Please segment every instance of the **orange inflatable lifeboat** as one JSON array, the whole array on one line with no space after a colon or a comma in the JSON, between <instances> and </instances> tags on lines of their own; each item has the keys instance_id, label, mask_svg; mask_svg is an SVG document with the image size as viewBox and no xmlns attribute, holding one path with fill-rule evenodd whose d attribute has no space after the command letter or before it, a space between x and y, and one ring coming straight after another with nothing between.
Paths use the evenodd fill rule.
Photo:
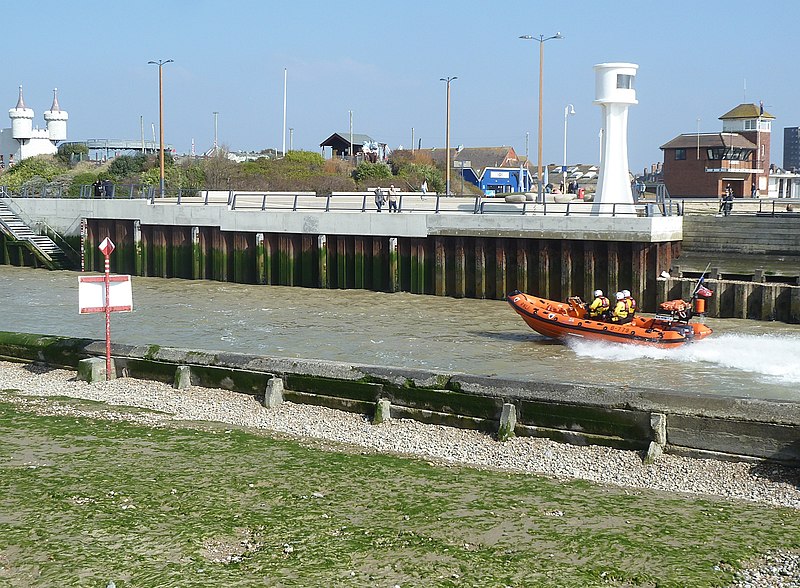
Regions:
<instances>
[{"instance_id":1,"label":"orange inflatable lifeboat","mask_svg":"<svg viewBox=\"0 0 800 588\"><path fill-rule=\"evenodd\" d=\"M584 303L577 297L570 297L567 303L560 303L515 291L507 295L507 301L531 329L541 334L555 339L566 340L578 338L663 347L675 347L685 343L702 339L710 335L713 331L703 323L690 322L693 315L691 304L681 300L669 301L661 304L661 312L651 317L634 316L630 323L618 324L590 319Z\"/></svg>"}]
</instances>

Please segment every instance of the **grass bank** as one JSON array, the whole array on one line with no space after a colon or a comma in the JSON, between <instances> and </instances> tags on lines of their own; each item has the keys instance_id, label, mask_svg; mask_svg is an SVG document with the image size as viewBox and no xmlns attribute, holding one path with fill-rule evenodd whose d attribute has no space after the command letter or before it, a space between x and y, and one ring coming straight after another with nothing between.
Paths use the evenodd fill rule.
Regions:
<instances>
[{"instance_id":1,"label":"grass bank","mask_svg":"<svg viewBox=\"0 0 800 588\"><path fill-rule=\"evenodd\" d=\"M104 586L112 579L117 587L320 586L440 586L444 587L563 586L726 586L739 564L771 549L800 549L800 513L792 510L654 492L604 487L581 481L565 482L535 476L437 465L430 462L274 438L248 431L194 425L155 427L82 416L42 416L31 406L0 401L0 586ZM65 404L83 414L99 408L96 404L62 398L40 402Z\"/></svg>"}]
</instances>

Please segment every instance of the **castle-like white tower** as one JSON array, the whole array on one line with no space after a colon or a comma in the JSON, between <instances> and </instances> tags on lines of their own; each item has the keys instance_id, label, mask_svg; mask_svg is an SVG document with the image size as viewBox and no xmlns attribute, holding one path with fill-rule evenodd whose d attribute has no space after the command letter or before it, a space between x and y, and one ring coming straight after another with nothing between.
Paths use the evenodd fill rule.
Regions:
<instances>
[{"instance_id":1,"label":"castle-like white tower","mask_svg":"<svg viewBox=\"0 0 800 588\"><path fill-rule=\"evenodd\" d=\"M634 205L629 176L627 134L628 106L637 104L634 86L634 81L638 65L627 63L602 63L594 66L596 77L596 97L594 103L602 108L601 151L600 167L592 214L596 215L629 214L634 212Z\"/></svg>"},{"instance_id":2,"label":"castle-like white tower","mask_svg":"<svg viewBox=\"0 0 800 588\"><path fill-rule=\"evenodd\" d=\"M67 136L67 127L68 113L60 109L58 102L57 95L58 91L56 87L53 91L54 93L53 102L50 110L44 112L43 116L47 124L47 128L49 139L56 142L66 140Z\"/></svg>"},{"instance_id":3,"label":"castle-like white tower","mask_svg":"<svg viewBox=\"0 0 800 588\"><path fill-rule=\"evenodd\" d=\"M30 139L33 135L33 125L34 111L24 105L23 88L20 84L19 89L19 95L17 105L9 110L9 116L12 122L11 132L13 138L20 141Z\"/></svg>"},{"instance_id":4,"label":"castle-like white tower","mask_svg":"<svg viewBox=\"0 0 800 588\"><path fill-rule=\"evenodd\" d=\"M53 103L49 111L44 112L44 118L46 122L46 129L33 128L34 110L25 106L22 86L20 86L17 105L8 111L11 122L11 128L0 129L0 169L6 168L28 157L44 154L57 154L57 142L66 140L68 113L60 108L57 98L57 88L54 92Z\"/></svg>"}]
</instances>

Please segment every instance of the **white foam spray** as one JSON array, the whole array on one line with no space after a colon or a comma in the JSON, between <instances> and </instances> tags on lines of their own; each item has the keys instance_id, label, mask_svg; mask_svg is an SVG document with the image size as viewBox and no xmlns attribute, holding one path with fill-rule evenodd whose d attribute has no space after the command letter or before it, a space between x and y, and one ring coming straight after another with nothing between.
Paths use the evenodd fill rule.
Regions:
<instances>
[{"instance_id":1,"label":"white foam spray","mask_svg":"<svg viewBox=\"0 0 800 588\"><path fill-rule=\"evenodd\" d=\"M750 335L729 333L688 344L675 349L666 349L644 346L608 343L599 341L577 340L570 341L569 346L579 357L589 357L606 362L633 362L637 360L647 359L667 362L701 364L706 363L709 368L716 367L750 373L772 383L788 385L800 383L800 337L780 335Z\"/></svg>"}]
</instances>

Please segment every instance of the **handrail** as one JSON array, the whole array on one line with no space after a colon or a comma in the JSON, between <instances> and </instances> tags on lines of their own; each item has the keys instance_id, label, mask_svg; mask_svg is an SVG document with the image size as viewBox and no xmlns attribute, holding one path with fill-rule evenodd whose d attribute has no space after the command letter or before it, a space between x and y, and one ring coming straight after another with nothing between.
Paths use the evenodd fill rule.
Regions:
<instances>
[{"instance_id":1,"label":"handrail","mask_svg":"<svg viewBox=\"0 0 800 588\"><path fill-rule=\"evenodd\" d=\"M30 237L19 236L10 226L1 219L0 220L0 226L6 234L13 238L15 241L28 243L42 256L47 260L51 262L54 261L50 255L45 251Z\"/></svg>"},{"instance_id":2,"label":"handrail","mask_svg":"<svg viewBox=\"0 0 800 588\"><path fill-rule=\"evenodd\" d=\"M273 192L225 190L214 190L195 188L176 188L170 197L156 199L157 187L137 184L118 185L116 195L109 190L110 198L145 199L151 204L170 205L226 205L232 210L256 210L264 212L272 210L334 212L366 212L372 209L371 198L375 193L370 191L352 192L330 192L323 194L304 191ZM473 196L444 197L439 193L430 194L436 200L424 202L424 194L418 202L414 196L420 193L398 193L398 212L417 214L468 213L476 214L541 215L578 216L591 215L592 203L581 200L554 203L552 198L541 203L525 200L518 202L507 202L501 197L474 196L473 206L465 206ZM603 205L604 215L614 217L647 216L683 216L684 204L681 199L670 199L665 189L660 191L655 202L642 201L636 204L610 203ZM785 199L773 202L771 198L771 207L761 202L760 213L778 215L778 208ZM91 185L81 185L81 198L93 198L93 191ZM3 188L3 193L8 194L7 188ZM31 192L28 196L36 196Z\"/></svg>"}]
</instances>

